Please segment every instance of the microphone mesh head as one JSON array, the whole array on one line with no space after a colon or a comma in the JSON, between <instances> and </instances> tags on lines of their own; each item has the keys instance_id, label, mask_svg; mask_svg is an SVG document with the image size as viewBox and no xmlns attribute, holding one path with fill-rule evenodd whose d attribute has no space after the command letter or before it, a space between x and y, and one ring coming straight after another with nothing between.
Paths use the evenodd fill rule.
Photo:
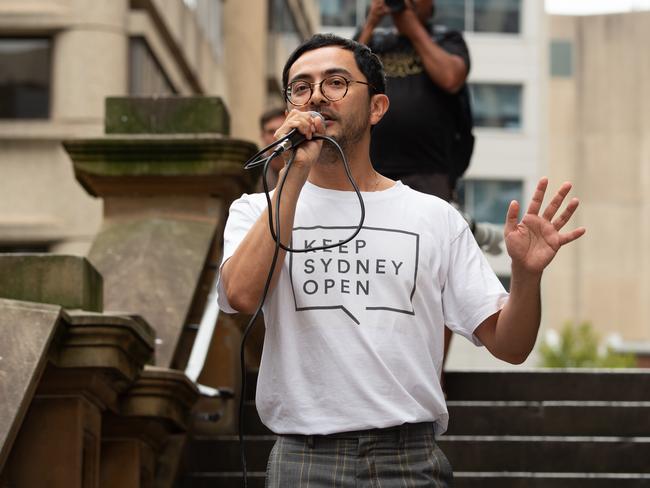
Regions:
<instances>
[{"instance_id":1,"label":"microphone mesh head","mask_svg":"<svg viewBox=\"0 0 650 488\"><path fill-rule=\"evenodd\" d=\"M325 122L324 116L318 112L314 111L309 111L310 114L312 118L320 117L323 123Z\"/></svg>"}]
</instances>

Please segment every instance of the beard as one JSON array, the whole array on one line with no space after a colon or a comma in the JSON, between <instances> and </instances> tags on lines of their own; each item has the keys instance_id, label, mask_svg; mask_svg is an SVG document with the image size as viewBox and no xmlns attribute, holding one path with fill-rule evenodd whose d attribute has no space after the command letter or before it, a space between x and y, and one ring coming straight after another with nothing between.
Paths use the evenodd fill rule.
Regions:
<instances>
[{"instance_id":1,"label":"beard","mask_svg":"<svg viewBox=\"0 0 650 488\"><path fill-rule=\"evenodd\" d=\"M343 122L339 118L340 126L340 134L332 137L340 146L344 154L348 157L349 150L362 139L369 124L370 107L368 107L360 113L349 120ZM318 162L324 164L334 164L341 159L340 154L336 147L326 141L324 141Z\"/></svg>"}]
</instances>

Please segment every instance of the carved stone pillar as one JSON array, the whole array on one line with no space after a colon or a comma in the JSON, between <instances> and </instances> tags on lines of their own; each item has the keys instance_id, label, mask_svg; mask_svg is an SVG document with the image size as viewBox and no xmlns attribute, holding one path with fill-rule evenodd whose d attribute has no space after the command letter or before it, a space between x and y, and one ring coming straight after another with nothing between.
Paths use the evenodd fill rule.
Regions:
<instances>
[{"instance_id":1,"label":"carved stone pillar","mask_svg":"<svg viewBox=\"0 0 650 488\"><path fill-rule=\"evenodd\" d=\"M229 121L225 108L217 98L179 98L152 99L107 99L107 136L99 139L68 141L64 145L73 161L76 177L90 194L104 199L104 222L88 257L103 275L106 289L105 304L107 308L131 311L143 316L156 330L156 366L183 368L182 360L176 358L187 355L188 351L179 351L179 343L190 318L201 312L203 303L220 257L222 231L229 204L236 197L253 187L256 175L243 171L243 162L257 150L253 143L227 137ZM182 341L191 348L191 341Z\"/></svg>"}]
</instances>

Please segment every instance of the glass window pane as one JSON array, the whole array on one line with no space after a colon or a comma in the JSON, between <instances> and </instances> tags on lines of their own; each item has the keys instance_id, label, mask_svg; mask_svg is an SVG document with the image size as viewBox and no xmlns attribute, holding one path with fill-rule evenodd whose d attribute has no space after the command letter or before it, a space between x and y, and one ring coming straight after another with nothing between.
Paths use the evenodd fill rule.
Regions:
<instances>
[{"instance_id":1,"label":"glass window pane","mask_svg":"<svg viewBox=\"0 0 650 488\"><path fill-rule=\"evenodd\" d=\"M498 84L486 84L476 83L470 85L474 123L476 127L491 127L509 129L520 129L522 122L522 85Z\"/></svg>"},{"instance_id":2,"label":"glass window pane","mask_svg":"<svg viewBox=\"0 0 650 488\"><path fill-rule=\"evenodd\" d=\"M465 179L459 182L458 195L460 205L464 212L477 222L490 223L500 225L504 224L508 206L513 199L522 202L523 185L521 181Z\"/></svg>"},{"instance_id":3,"label":"glass window pane","mask_svg":"<svg viewBox=\"0 0 650 488\"><path fill-rule=\"evenodd\" d=\"M558 77L571 77L573 74L573 53L572 44L570 41L560 40L555 40L551 42L550 58L551 66L551 76Z\"/></svg>"},{"instance_id":4,"label":"glass window pane","mask_svg":"<svg viewBox=\"0 0 650 488\"><path fill-rule=\"evenodd\" d=\"M474 23L473 30L477 32L520 33L520 22L521 0L473 0L474 4Z\"/></svg>"},{"instance_id":5,"label":"glass window pane","mask_svg":"<svg viewBox=\"0 0 650 488\"><path fill-rule=\"evenodd\" d=\"M435 3L435 14L434 23L446 26L450 29L460 31L465 31L465 0L437 0Z\"/></svg>"},{"instance_id":6,"label":"glass window pane","mask_svg":"<svg viewBox=\"0 0 650 488\"><path fill-rule=\"evenodd\" d=\"M47 38L0 38L0 118L19 119L40 119L49 117L50 107L50 81L51 75L50 64L51 40Z\"/></svg>"},{"instance_id":7,"label":"glass window pane","mask_svg":"<svg viewBox=\"0 0 650 488\"><path fill-rule=\"evenodd\" d=\"M169 79L148 45L145 39L140 37L135 37L130 39L130 43L129 90L129 94L133 96L170 95L177 93Z\"/></svg>"},{"instance_id":8,"label":"glass window pane","mask_svg":"<svg viewBox=\"0 0 650 488\"><path fill-rule=\"evenodd\" d=\"M279 33L294 33L298 31L292 14L286 0L269 0L269 27L272 32Z\"/></svg>"},{"instance_id":9,"label":"glass window pane","mask_svg":"<svg viewBox=\"0 0 650 488\"><path fill-rule=\"evenodd\" d=\"M370 3L365 0L320 0L321 26L336 27L354 27L363 22L363 19L357 19L357 14L359 10L358 3L361 7L361 12L365 12L364 5Z\"/></svg>"}]
</instances>

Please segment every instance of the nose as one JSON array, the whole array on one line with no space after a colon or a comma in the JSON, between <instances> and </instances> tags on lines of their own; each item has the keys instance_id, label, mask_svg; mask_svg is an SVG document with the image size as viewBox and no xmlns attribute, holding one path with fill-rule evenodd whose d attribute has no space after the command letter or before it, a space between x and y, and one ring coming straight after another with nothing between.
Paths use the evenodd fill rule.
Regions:
<instances>
[{"instance_id":1,"label":"nose","mask_svg":"<svg viewBox=\"0 0 650 488\"><path fill-rule=\"evenodd\" d=\"M310 99L310 104L312 107L321 105L323 103L327 103L328 99L323 95L322 88L322 83L318 83L313 85L312 95Z\"/></svg>"}]
</instances>

